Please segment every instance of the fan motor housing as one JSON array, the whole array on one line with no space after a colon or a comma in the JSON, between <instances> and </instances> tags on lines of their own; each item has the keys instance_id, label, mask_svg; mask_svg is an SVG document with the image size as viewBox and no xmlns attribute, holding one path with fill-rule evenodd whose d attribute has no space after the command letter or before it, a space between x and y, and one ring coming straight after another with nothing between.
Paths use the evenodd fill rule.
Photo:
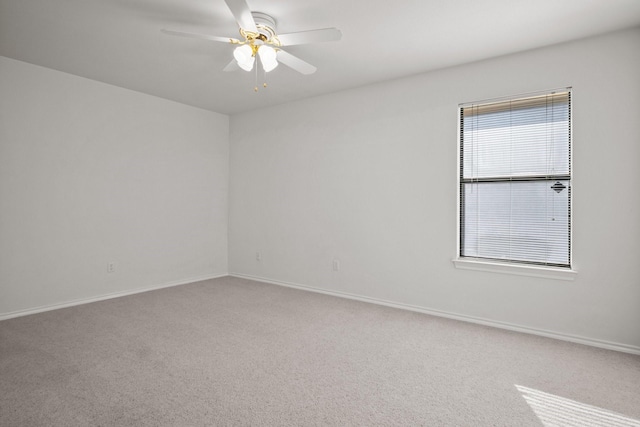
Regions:
<instances>
[{"instance_id":1,"label":"fan motor housing","mask_svg":"<svg viewBox=\"0 0 640 427\"><path fill-rule=\"evenodd\" d=\"M276 22L274 18L264 13L260 12L251 12L253 18L256 24L258 31L267 41L276 36Z\"/></svg>"}]
</instances>

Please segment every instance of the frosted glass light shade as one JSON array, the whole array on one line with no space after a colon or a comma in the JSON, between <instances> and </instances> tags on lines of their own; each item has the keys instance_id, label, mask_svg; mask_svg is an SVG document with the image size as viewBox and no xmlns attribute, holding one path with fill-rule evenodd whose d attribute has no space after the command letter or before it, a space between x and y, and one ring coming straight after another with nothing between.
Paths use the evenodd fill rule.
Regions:
<instances>
[{"instance_id":1,"label":"frosted glass light shade","mask_svg":"<svg viewBox=\"0 0 640 427\"><path fill-rule=\"evenodd\" d=\"M258 51L258 54L265 72L271 71L277 67L278 63L276 57L276 53L275 49L270 46L264 45L261 45Z\"/></svg>"},{"instance_id":2,"label":"frosted glass light shade","mask_svg":"<svg viewBox=\"0 0 640 427\"><path fill-rule=\"evenodd\" d=\"M251 47L248 45L244 45L237 47L234 51L233 55L237 62L239 67L246 71L251 71L253 67L255 60Z\"/></svg>"}]
</instances>

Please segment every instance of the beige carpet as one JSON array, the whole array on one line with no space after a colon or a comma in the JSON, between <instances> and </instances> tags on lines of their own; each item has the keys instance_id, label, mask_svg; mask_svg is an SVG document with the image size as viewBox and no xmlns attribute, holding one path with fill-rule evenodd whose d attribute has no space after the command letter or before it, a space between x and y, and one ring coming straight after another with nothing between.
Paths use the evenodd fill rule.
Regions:
<instances>
[{"instance_id":1,"label":"beige carpet","mask_svg":"<svg viewBox=\"0 0 640 427\"><path fill-rule=\"evenodd\" d=\"M640 425L640 357L338 298L234 278L222 278L8 320L0 322L0 426L146 426L267 425L414 425L443 426Z\"/></svg>"}]
</instances>

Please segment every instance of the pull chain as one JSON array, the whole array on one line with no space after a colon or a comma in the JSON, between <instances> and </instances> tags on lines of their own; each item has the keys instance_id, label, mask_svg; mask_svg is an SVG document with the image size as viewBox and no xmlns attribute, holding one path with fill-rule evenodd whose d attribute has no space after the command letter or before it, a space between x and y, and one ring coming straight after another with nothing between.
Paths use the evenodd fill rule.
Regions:
<instances>
[{"instance_id":1,"label":"pull chain","mask_svg":"<svg viewBox=\"0 0 640 427\"><path fill-rule=\"evenodd\" d=\"M258 84L258 70L260 67L260 60L259 62L257 57L255 63L255 73L254 78L255 76L254 83L254 92L258 92L259 91ZM266 79L267 73L263 67L263 79L264 81L262 86L263 88L267 88L267 83Z\"/></svg>"},{"instance_id":2,"label":"pull chain","mask_svg":"<svg viewBox=\"0 0 640 427\"><path fill-rule=\"evenodd\" d=\"M257 84L258 78L258 74L259 62L256 57L255 64L256 62L255 71L255 79L254 92L258 92L258 82Z\"/></svg>"}]
</instances>

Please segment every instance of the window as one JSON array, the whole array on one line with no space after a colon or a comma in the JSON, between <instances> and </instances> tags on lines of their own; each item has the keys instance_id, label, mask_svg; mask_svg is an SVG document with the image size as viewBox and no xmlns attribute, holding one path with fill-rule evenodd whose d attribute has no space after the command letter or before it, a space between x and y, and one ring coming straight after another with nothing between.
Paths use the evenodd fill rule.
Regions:
<instances>
[{"instance_id":1,"label":"window","mask_svg":"<svg viewBox=\"0 0 640 427\"><path fill-rule=\"evenodd\" d=\"M474 260L486 260L570 268L571 264L571 89L511 99L506 99L460 105L460 154L459 257Z\"/></svg>"}]
</instances>

